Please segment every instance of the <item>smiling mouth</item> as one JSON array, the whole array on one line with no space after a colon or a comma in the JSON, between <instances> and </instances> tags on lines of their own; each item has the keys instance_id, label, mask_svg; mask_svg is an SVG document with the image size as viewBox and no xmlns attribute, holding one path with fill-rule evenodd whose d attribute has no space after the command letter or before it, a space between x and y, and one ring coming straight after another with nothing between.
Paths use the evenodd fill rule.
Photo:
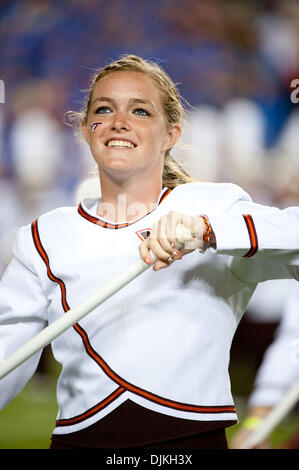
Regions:
<instances>
[{"instance_id":1,"label":"smiling mouth","mask_svg":"<svg viewBox=\"0 0 299 470\"><path fill-rule=\"evenodd\" d=\"M105 145L110 148L118 148L116 149L125 148L135 148L136 146L136 145L129 141L124 140L120 140L112 139L114 140L109 140Z\"/></svg>"}]
</instances>

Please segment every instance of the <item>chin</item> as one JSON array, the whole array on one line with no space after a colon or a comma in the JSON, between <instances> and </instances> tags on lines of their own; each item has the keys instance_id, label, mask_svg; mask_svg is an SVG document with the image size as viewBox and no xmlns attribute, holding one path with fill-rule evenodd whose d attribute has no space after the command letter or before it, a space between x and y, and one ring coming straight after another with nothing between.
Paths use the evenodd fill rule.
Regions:
<instances>
[{"instance_id":1,"label":"chin","mask_svg":"<svg viewBox=\"0 0 299 470\"><path fill-rule=\"evenodd\" d=\"M127 165L121 162L114 162L113 164L105 166L100 167L100 171L105 173L111 177L113 178L122 179L126 179L132 174L132 170L134 170L131 165Z\"/></svg>"}]
</instances>

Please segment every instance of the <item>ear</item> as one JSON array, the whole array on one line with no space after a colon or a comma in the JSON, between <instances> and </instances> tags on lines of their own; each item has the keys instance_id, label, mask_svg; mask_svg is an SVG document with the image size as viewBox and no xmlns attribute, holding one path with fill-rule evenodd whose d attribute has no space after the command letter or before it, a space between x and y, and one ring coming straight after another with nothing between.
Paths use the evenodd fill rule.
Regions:
<instances>
[{"instance_id":1,"label":"ear","mask_svg":"<svg viewBox=\"0 0 299 470\"><path fill-rule=\"evenodd\" d=\"M90 131L88 130L84 121L83 120L81 125L82 131L82 133L85 140L89 145L90 142Z\"/></svg>"},{"instance_id":2,"label":"ear","mask_svg":"<svg viewBox=\"0 0 299 470\"><path fill-rule=\"evenodd\" d=\"M165 151L169 150L176 144L180 137L182 132L180 124L174 124L168 129L167 134L163 148Z\"/></svg>"}]
</instances>

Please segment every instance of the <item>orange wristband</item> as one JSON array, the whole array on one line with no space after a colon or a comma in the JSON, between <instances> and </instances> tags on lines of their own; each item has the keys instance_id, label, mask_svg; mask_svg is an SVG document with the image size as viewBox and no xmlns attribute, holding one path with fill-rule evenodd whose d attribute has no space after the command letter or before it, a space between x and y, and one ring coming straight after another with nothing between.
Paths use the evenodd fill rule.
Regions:
<instances>
[{"instance_id":1,"label":"orange wristband","mask_svg":"<svg viewBox=\"0 0 299 470\"><path fill-rule=\"evenodd\" d=\"M210 224L209 221L208 217L205 215L201 215L202 218L206 226L206 233L203 237L203 239L206 243L210 244L212 237L212 229Z\"/></svg>"}]
</instances>

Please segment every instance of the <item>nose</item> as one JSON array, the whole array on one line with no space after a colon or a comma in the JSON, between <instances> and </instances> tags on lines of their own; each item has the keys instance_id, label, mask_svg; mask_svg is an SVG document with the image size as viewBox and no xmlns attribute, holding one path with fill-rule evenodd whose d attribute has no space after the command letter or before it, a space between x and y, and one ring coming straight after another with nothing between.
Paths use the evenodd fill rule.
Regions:
<instances>
[{"instance_id":1,"label":"nose","mask_svg":"<svg viewBox=\"0 0 299 470\"><path fill-rule=\"evenodd\" d=\"M129 129L129 123L126 115L125 112L119 111L117 111L114 116L114 118L112 122L112 130L119 132L123 130L128 131Z\"/></svg>"}]
</instances>

